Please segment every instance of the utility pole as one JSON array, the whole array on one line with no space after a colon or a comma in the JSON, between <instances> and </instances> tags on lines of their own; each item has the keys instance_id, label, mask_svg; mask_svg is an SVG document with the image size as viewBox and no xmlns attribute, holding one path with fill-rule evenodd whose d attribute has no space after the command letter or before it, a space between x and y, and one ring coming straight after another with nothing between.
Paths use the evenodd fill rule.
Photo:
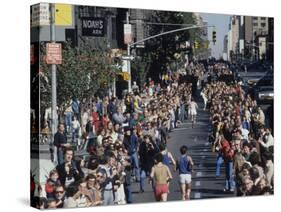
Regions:
<instances>
[{"instance_id":1,"label":"utility pole","mask_svg":"<svg viewBox=\"0 0 281 212\"><path fill-rule=\"evenodd\" d=\"M51 64L52 80L51 86L52 94L52 109L51 107L52 113L52 124L51 128L52 132L52 142L54 138L54 134L56 133L57 123L57 101L56 82L56 64ZM55 43L56 39L55 34L55 4L51 4L51 23L50 27L51 39L50 39L52 43Z\"/></svg>"},{"instance_id":2,"label":"utility pole","mask_svg":"<svg viewBox=\"0 0 281 212\"><path fill-rule=\"evenodd\" d=\"M127 69L129 77L128 82L128 92L131 92L131 77L132 79L131 74L131 60L129 60L131 59L127 60ZM130 45L128 42L127 47L127 55L129 59L130 56ZM129 11L127 11L126 14L126 23L129 24Z\"/></svg>"}]
</instances>

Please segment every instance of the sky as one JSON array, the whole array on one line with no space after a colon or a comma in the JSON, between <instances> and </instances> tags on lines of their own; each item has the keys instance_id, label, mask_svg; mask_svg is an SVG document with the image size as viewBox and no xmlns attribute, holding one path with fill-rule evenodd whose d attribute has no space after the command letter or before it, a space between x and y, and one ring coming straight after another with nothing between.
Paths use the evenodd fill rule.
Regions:
<instances>
[{"instance_id":1,"label":"sky","mask_svg":"<svg viewBox=\"0 0 281 212\"><path fill-rule=\"evenodd\" d=\"M213 42L210 42L210 46L212 50L212 56L218 58L221 56L222 56L223 48L223 44L224 36L227 35L228 31L229 22L230 18L230 15L213 14L209 13L200 13L200 15L203 19L203 21L207 21L208 23L208 25L214 25L216 30L216 33L217 41L215 45L213 45ZM208 27L208 32L209 40L212 41L212 33L213 29L211 26L209 29Z\"/></svg>"}]
</instances>

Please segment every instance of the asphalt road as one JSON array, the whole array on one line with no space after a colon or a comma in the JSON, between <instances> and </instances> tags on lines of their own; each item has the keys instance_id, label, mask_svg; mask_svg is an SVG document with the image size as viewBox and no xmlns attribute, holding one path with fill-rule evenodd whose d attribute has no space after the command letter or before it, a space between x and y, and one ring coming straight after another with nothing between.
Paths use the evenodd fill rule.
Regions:
<instances>
[{"instance_id":1,"label":"asphalt road","mask_svg":"<svg viewBox=\"0 0 281 212\"><path fill-rule=\"evenodd\" d=\"M167 144L168 149L176 159L180 156L179 150L180 146L187 145L189 149L189 154L193 159L195 164L192 176L192 185L191 200L213 198L233 197L235 194L227 194L223 192L224 186L224 167L221 168L222 173L220 178L215 179L216 154L211 152L211 148L208 139L208 134L210 126L209 121L209 116L208 112L202 110L202 104L200 100L199 105L200 108L198 112L197 122L194 128L191 127L191 122L187 121L178 128L174 129L171 135L171 141ZM139 184L133 183L132 189L133 191L133 202L136 203L155 202L151 184L150 186L146 180L145 193L139 193ZM181 200L180 188L178 182L178 173L172 171L173 179L170 185L170 192L168 196L168 201Z\"/></svg>"}]
</instances>

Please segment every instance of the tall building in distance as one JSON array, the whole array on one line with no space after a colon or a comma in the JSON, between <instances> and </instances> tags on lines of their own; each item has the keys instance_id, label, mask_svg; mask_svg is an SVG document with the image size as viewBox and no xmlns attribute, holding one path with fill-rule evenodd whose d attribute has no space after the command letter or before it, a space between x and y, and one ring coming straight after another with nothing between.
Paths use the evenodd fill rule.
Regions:
<instances>
[{"instance_id":1,"label":"tall building in distance","mask_svg":"<svg viewBox=\"0 0 281 212\"><path fill-rule=\"evenodd\" d=\"M226 35L224 36L223 45L223 60L227 61L226 60L228 59L227 55L228 43L228 35Z\"/></svg>"},{"instance_id":2,"label":"tall building in distance","mask_svg":"<svg viewBox=\"0 0 281 212\"><path fill-rule=\"evenodd\" d=\"M231 60L233 60L233 56L238 54L239 50L239 20L238 16L234 16L230 17L229 31L228 40L229 44L228 45L228 58Z\"/></svg>"},{"instance_id":3,"label":"tall building in distance","mask_svg":"<svg viewBox=\"0 0 281 212\"><path fill-rule=\"evenodd\" d=\"M202 38L204 41L208 41L208 29L207 25L208 27L208 22L204 21L203 24L204 25L206 25L206 27L202 28Z\"/></svg>"},{"instance_id":4,"label":"tall building in distance","mask_svg":"<svg viewBox=\"0 0 281 212\"><path fill-rule=\"evenodd\" d=\"M253 32L255 36L262 35L268 35L268 18L266 17L252 17L252 20Z\"/></svg>"},{"instance_id":5,"label":"tall building in distance","mask_svg":"<svg viewBox=\"0 0 281 212\"><path fill-rule=\"evenodd\" d=\"M273 57L274 53L273 55L274 49L274 19L272 18L268 18L268 46L267 59L272 62L273 62Z\"/></svg>"},{"instance_id":6,"label":"tall building in distance","mask_svg":"<svg viewBox=\"0 0 281 212\"><path fill-rule=\"evenodd\" d=\"M251 16L232 16L230 19L227 50L228 54L228 60L250 60L248 59L255 60L272 60L270 51L272 52L270 45L271 45L273 37L272 33L273 29L273 23L272 18Z\"/></svg>"}]
</instances>

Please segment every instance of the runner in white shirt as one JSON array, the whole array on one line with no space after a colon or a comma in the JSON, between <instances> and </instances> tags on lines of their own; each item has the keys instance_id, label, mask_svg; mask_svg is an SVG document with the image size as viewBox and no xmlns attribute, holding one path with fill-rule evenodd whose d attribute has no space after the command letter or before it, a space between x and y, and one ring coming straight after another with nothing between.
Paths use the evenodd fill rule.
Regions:
<instances>
[{"instance_id":1,"label":"runner in white shirt","mask_svg":"<svg viewBox=\"0 0 281 212\"><path fill-rule=\"evenodd\" d=\"M196 122L196 118L198 106L196 102L195 102L193 97L192 96L191 101L189 105L190 115L191 113L192 128L194 127L194 123Z\"/></svg>"}]
</instances>

